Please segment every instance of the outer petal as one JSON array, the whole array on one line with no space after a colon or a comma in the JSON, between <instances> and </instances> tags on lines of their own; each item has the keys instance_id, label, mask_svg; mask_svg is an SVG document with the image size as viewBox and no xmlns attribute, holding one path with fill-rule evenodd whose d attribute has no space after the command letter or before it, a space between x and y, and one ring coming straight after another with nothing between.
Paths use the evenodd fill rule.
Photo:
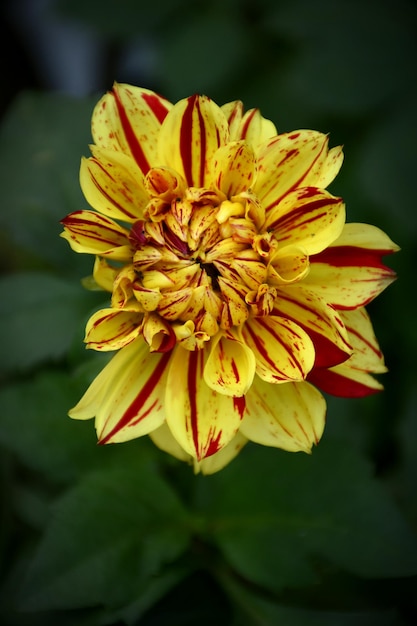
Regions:
<instances>
[{"instance_id":1,"label":"outer petal","mask_svg":"<svg viewBox=\"0 0 417 626\"><path fill-rule=\"evenodd\" d=\"M254 108L249 110L243 115L238 132L238 138L243 139L252 146L257 147L265 142L272 137L277 136L277 130L272 121L263 117L258 109Z\"/></svg>"},{"instance_id":2,"label":"outer petal","mask_svg":"<svg viewBox=\"0 0 417 626\"><path fill-rule=\"evenodd\" d=\"M310 272L304 281L308 288L324 298L338 309L353 309L367 304L396 279L396 273L382 263L381 257L399 249L379 228L365 224L347 223L344 228L340 237L322 253L310 258Z\"/></svg>"},{"instance_id":3,"label":"outer petal","mask_svg":"<svg viewBox=\"0 0 417 626\"><path fill-rule=\"evenodd\" d=\"M343 152L343 146L337 146L329 150L327 157L321 169L317 180L315 183L316 186L324 189L328 187L332 182L337 175L342 165L344 157Z\"/></svg>"},{"instance_id":4,"label":"outer petal","mask_svg":"<svg viewBox=\"0 0 417 626\"><path fill-rule=\"evenodd\" d=\"M227 446L218 452L211 456L200 461L195 460L192 456L186 453L173 436L168 426L165 422L157 429L148 434L155 445L165 452L170 454L181 461L187 461L194 464L194 469L195 473L201 473L205 475L212 474L220 470L233 460L248 441L239 431Z\"/></svg>"},{"instance_id":5,"label":"outer petal","mask_svg":"<svg viewBox=\"0 0 417 626\"><path fill-rule=\"evenodd\" d=\"M109 218L94 212L81 210L70 214L61 221L64 226L64 232L60 235L70 243L72 249L77 252L93 254L110 258L115 260L122 261L130 260L133 253L128 241L128 231Z\"/></svg>"},{"instance_id":6,"label":"outer petal","mask_svg":"<svg viewBox=\"0 0 417 626\"><path fill-rule=\"evenodd\" d=\"M105 151L95 149L96 158L82 159L80 171L80 184L85 197L88 203L99 212L114 219L118 219L128 222L132 222L142 217L144 208L149 201L149 197L141 184L140 173L136 171L136 178L132 177L126 166L126 161L130 161L129 157L121 153Z\"/></svg>"},{"instance_id":7,"label":"outer petal","mask_svg":"<svg viewBox=\"0 0 417 626\"><path fill-rule=\"evenodd\" d=\"M94 141L98 146L122 152L132 157L141 171L145 175L152 166L157 164L156 160L157 140L161 125L172 105L166 100L150 90L139 88L124 84L115 83L112 91L108 93L99 101L94 110L92 120L92 133Z\"/></svg>"},{"instance_id":8,"label":"outer petal","mask_svg":"<svg viewBox=\"0 0 417 626\"><path fill-rule=\"evenodd\" d=\"M274 231L275 236L280 244L296 244L303 247L310 255L317 254L326 248L340 236L345 223L345 206L341 198L334 197L326 191L313 187L303 187L287 194L282 201L267 213L264 229L270 231Z\"/></svg>"},{"instance_id":9,"label":"outer petal","mask_svg":"<svg viewBox=\"0 0 417 626\"><path fill-rule=\"evenodd\" d=\"M245 408L245 398L235 398L221 394L208 387L204 380L203 375L209 352L206 347L199 350L189 351L177 346L174 350L168 376L165 400L167 415L167 423L173 435L183 449L194 458L199 461L214 454L223 448L232 440L239 428Z\"/></svg>"},{"instance_id":10,"label":"outer petal","mask_svg":"<svg viewBox=\"0 0 417 626\"><path fill-rule=\"evenodd\" d=\"M225 146L220 147L216 152L213 159L212 174L215 186L229 198L233 196L249 189L253 183L256 169L255 156L252 148L244 141L229 143Z\"/></svg>"},{"instance_id":11,"label":"outer petal","mask_svg":"<svg viewBox=\"0 0 417 626\"><path fill-rule=\"evenodd\" d=\"M229 339L219 334L217 338L211 341L211 351L204 368L204 379L207 385L212 389L220 393L230 396L237 397L242 396L247 392L251 385L255 374L256 364L255 357L251 349L241 342L236 340Z\"/></svg>"},{"instance_id":12,"label":"outer petal","mask_svg":"<svg viewBox=\"0 0 417 626\"><path fill-rule=\"evenodd\" d=\"M159 136L159 146L158 150L160 162L159 164L171 167L181 175L190 187L208 187L210 182L210 175L209 166L216 150L227 142L229 134L227 121L221 109L208 97L196 95L180 101L176 104L167 116L162 126Z\"/></svg>"},{"instance_id":13,"label":"outer petal","mask_svg":"<svg viewBox=\"0 0 417 626\"><path fill-rule=\"evenodd\" d=\"M300 187L317 186L323 166L326 162L328 152L327 148L328 140L327 136L316 131L306 130L300 130L290 133L285 133L272 138L260 147L258 158L258 174L254 190L264 205L267 212L277 205L287 193Z\"/></svg>"},{"instance_id":14,"label":"outer petal","mask_svg":"<svg viewBox=\"0 0 417 626\"><path fill-rule=\"evenodd\" d=\"M299 325L288 319L276 316L268 316L250 319L243 327L241 333L245 342L254 352L257 365L257 374L264 380L270 383L304 380L314 364L315 354L314 346L309 336Z\"/></svg>"},{"instance_id":15,"label":"outer petal","mask_svg":"<svg viewBox=\"0 0 417 626\"><path fill-rule=\"evenodd\" d=\"M273 311L273 315L278 315L291 320L295 322L305 330L313 342L315 349L315 367L330 367L344 361L351 355L352 351L347 331L343 322L343 316L323 300L301 285L295 285L284 289L278 292Z\"/></svg>"},{"instance_id":16,"label":"outer petal","mask_svg":"<svg viewBox=\"0 0 417 626\"><path fill-rule=\"evenodd\" d=\"M346 363L350 367L364 371L376 373L385 373L387 369L384 362L383 354L376 339L370 318L364 307L351 311L342 311L341 316L344 322L349 335L349 340L354 350L352 355Z\"/></svg>"},{"instance_id":17,"label":"outer petal","mask_svg":"<svg viewBox=\"0 0 417 626\"><path fill-rule=\"evenodd\" d=\"M324 398L314 387L305 382L297 383L289 383L273 387L257 378L247 396L247 410L240 429L241 433L249 439L259 444L281 448L285 450L294 452L299 451L310 452L312 445L318 443L322 435L325 423L326 405Z\"/></svg>"},{"instance_id":18,"label":"outer petal","mask_svg":"<svg viewBox=\"0 0 417 626\"><path fill-rule=\"evenodd\" d=\"M150 354L147 344L140 338L118 352L95 379L77 405L68 414L75 419L87 419L96 416L95 424L100 444L123 442L147 434L161 425L165 419L165 412L163 402L163 393L166 383L166 373L171 353L159 354Z\"/></svg>"},{"instance_id":19,"label":"outer petal","mask_svg":"<svg viewBox=\"0 0 417 626\"><path fill-rule=\"evenodd\" d=\"M369 374L363 371L349 367L348 362L328 369L322 368L314 368L307 379L326 393L336 396L350 398L348 397L357 398L367 396L381 391L383 387L376 379Z\"/></svg>"},{"instance_id":20,"label":"outer petal","mask_svg":"<svg viewBox=\"0 0 417 626\"><path fill-rule=\"evenodd\" d=\"M219 471L232 461L246 444L248 439L238 431L230 443L217 453L199 462L194 460L194 469L195 473L201 472L204 475L209 475Z\"/></svg>"},{"instance_id":21,"label":"outer petal","mask_svg":"<svg viewBox=\"0 0 417 626\"><path fill-rule=\"evenodd\" d=\"M99 310L91 316L87 323L85 340L88 348L100 351L108 351L117 350L127 345L137 337L140 331L140 327L143 316L136 308L127 308L122 310L110 308Z\"/></svg>"}]
</instances>

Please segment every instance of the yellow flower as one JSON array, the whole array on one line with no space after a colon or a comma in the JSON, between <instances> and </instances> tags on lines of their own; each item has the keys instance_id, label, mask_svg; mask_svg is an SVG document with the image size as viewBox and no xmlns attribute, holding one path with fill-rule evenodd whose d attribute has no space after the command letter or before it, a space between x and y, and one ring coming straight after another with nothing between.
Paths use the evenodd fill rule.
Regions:
<instances>
[{"instance_id":1,"label":"yellow flower","mask_svg":"<svg viewBox=\"0 0 417 626\"><path fill-rule=\"evenodd\" d=\"M213 473L228 463L248 440L290 451L310 451L324 430L326 405L317 387L338 395L354 396L370 394L381 387L371 374L385 371L384 362L364 306L394 280L394 273L382 264L381 257L399 249L381 230L366 224L345 224L344 201L325 190L338 173L343 159L341 147L328 149L328 136L310 129L278 134L276 128L255 109L245 112L239 100L220 107L207 97L195 95L173 104L151 91L117 83L96 105L92 120L92 156L81 163L80 182L85 198L94 210L79 210L63 219L64 236L76 252L96 255L92 283L112 294L110 306L93 314L86 326L86 347L101 351L118 351L69 414L78 420L94 417L99 443L116 443L148 434L159 448L194 464L195 471Z\"/></svg>"}]
</instances>

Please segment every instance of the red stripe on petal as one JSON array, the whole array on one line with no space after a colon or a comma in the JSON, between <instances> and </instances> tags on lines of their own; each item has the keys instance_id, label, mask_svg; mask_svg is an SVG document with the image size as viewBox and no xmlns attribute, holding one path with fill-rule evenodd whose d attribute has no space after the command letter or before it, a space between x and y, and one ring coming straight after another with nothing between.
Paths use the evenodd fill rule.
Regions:
<instances>
[{"instance_id":1,"label":"red stripe on petal","mask_svg":"<svg viewBox=\"0 0 417 626\"><path fill-rule=\"evenodd\" d=\"M127 426L136 424L145 418L155 408L157 401L155 401L147 411L141 414L139 410L144 406L147 399L154 390L160 380L171 357L171 351L164 354L158 362L153 372L123 415L121 417L115 427L102 439L98 443L103 445L110 441L118 432Z\"/></svg>"},{"instance_id":2,"label":"red stripe on petal","mask_svg":"<svg viewBox=\"0 0 417 626\"><path fill-rule=\"evenodd\" d=\"M348 398L360 398L380 392L382 389L367 386L359 382L341 375L334 371L327 369L321 369L313 369L308 375L307 380L329 395Z\"/></svg>"},{"instance_id":3,"label":"red stripe on petal","mask_svg":"<svg viewBox=\"0 0 417 626\"><path fill-rule=\"evenodd\" d=\"M381 258L386 255L391 254L394 250L374 250L362 248L355 246L336 246L330 247L311 258L311 262L325 263L335 267L370 267L379 268L387 271L387 273L394 276L395 272L383 264Z\"/></svg>"},{"instance_id":4,"label":"red stripe on petal","mask_svg":"<svg viewBox=\"0 0 417 626\"><path fill-rule=\"evenodd\" d=\"M284 342L281 336L274 331L268 323L266 323L264 319L260 317L256 319L259 325L264 327L281 346L286 350L287 354L291 354L294 362L298 370L302 374L304 370L302 365L298 359L297 359L295 354L291 346ZM293 331L293 335L295 335L300 339L302 338ZM276 368L276 365L269 359L268 359L271 364Z\"/></svg>"},{"instance_id":5,"label":"red stripe on petal","mask_svg":"<svg viewBox=\"0 0 417 626\"><path fill-rule=\"evenodd\" d=\"M182 119L180 135L180 152L186 180L190 184L193 179L192 170L192 165L193 161L192 156L192 141L193 119L193 114L195 102L198 97L199 96L195 95L188 99L187 106L184 112Z\"/></svg>"},{"instance_id":6,"label":"red stripe on petal","mask_svg":"<svg viewBox=\"0 0 417 626\"><path fill-rule=\"evenodd\" d=\"M142 98L147 104L154 114L158 121L162 124L169 110L164 104L161 98L156 94L142 93Z\"/></svg>"},{"instance_id":7,"label":"red stripe on petal","mask_svg":"<svg viewBox=\"0 0 417 626\"><path fill-rule=\"evenodd\" d=\"M117 90L114 90L113 92L121 124L128 144L131 152L134 158L144 175L149 171L150 165L139 142L131 125L122 102L119 97Z\"/></svg>"}]
</instances>

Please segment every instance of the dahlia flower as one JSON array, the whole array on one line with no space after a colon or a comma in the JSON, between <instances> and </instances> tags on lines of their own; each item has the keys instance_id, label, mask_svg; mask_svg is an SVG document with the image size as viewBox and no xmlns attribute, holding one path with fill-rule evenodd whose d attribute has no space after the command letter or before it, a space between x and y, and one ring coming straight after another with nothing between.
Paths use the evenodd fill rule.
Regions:
<instances>
[{"instance_id":1,"label":"dahlia flower","mask_svg":"<svg viewBox=\"0 0 417 626\"><path fill-rule=\"evenodd\" d=\"M74 419L94 418L99 444L117 443L148 434L159 448L193 464L196 472L213 473L228 464L248 440L290 451L309 451L322 437L327 404L319 390L347 397L368 395L382 388L373 375L387 371L365 306L395 279L394 272L382 264L381 257L399 249L380 229L370 225L346 222L344 201L326 190L338 172L343 160L342 147L328 148L328 136L310 129L278 134L274 124L255 109L244 112L240 100L219 106L206 96L194 95L172 104L152 91L117 83L97 104L93 113L91 157L81 159L80 186L92 210L78 210L63 219L63 235L74 251L96 256L90 284L110 293L109 306L94 313L87 323L85 341L89 349L116 352L69 414Z\"/></svg>"}]
</instances>

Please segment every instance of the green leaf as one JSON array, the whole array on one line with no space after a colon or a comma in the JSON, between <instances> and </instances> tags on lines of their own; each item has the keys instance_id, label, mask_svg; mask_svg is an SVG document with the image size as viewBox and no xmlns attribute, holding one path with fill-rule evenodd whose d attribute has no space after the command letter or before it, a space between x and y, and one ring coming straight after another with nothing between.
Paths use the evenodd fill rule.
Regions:
<instances>
[{"instance_id":1,"label":"green leaf","mask_svg":"<svg viewBox=\"0 0 417 626\"><path fill-rule=\"evenodd\" d=\"M236 617L233 626L239 626L243 624L247 626L268 626L282 624L286 626L387 626L400 625L399 617L393 609L378 610L373 608L358 610L321 610L314 608L306 608L302 606L287 606L283 603L274 601L271 597L261 595L229 577L223 576L222 581L234 604Z\"/></svg>"},{"instance_id":2,"label":"green leaf","mask_svg":"<svg viewBox=\"0 0 417 626\"><path fill-rule=\"evenodd\" d=\"M342 570L364 577L380 578L413 575L417 573L417 539L380 483L373 478L369 464L353 450L332 440L321 443L311 456L298 455L252 446L246 450L228 467L219 474L207 478L199 485L198 502L200 509L207 517L207 538L218 545L228 562L241 576L272 591L310 584L320 572L320 564L330 563Z\"/></svg>"},{"instance_id":3,"label":"green leaf","mask_svg":"<svg viewBox=\"0 0 417 626\"><path fill-rule=\"evenodd\" d=\"M81 157L89 154L88 145L91 141L90 123L93 106L97 98L82 100L55 94L24 92L12 103L0 129L0 186L2 190L2 210L0 214L0 229L6 241L29 251L51 267L58 267L62 272L79 277L91 272L91 258L73 253L66 242L58 236L62 229L59 222L68 213L87 206L79 187L79 169ZM18 257L14 261L20 266Z\"/></svg>"},{"instance_id":4,"label":"green leaf","mask_svg":"<svg viewBox=\"0 0 417 626\"><path fill-rule=\"evenodd\" d=\"M122 606L141 596L141 591L187 548L189 534L186 513L173 491L156 472L154 465L145 459L143 463L138 463L135 472L113 467L87 476L76 486L61 497L52 510L49 525L28 570L21 592L22 605L25 610L34 610L74 608L101 604L111 607Z\"/></svg>"},{"instance_id":5,"label":"green leaf","mask_svg":"<svg viewBox=\"0 0 417 626\"><path fill-rule=\"evenodd\" d=\"M87 422L70 419L67 414L69 409L76 404L86 387L84 379L79 379L64 372L45 370L31 380L14 384L0 390L0 443L6 448L16 454L19 461L29 468L41 473L51 483L66 484L89 470L104 466L115 466L133 470L139 462L149 461L159 452L147 438L137 440L116 446L98 446L93 420Z\"/></svg>"},{"instance_id":6,"label":"green leaf","mask_svg":"<svg viewBox=\"0 0 417 626\"><path fill-rule=\"evenodd\" d=\"M71 282L45 273L33 272L23 272L21 273L8 275L0 279L0 288L3 298L0 313L0 343L2 347L2 357L0 361L0 372L8 372L23 371L46 361L55 361L63 357L69 348L75 336L83 326L82 320L102 296L84 290L80 284L75 281Z\"/></svg>"}]
</instances>

